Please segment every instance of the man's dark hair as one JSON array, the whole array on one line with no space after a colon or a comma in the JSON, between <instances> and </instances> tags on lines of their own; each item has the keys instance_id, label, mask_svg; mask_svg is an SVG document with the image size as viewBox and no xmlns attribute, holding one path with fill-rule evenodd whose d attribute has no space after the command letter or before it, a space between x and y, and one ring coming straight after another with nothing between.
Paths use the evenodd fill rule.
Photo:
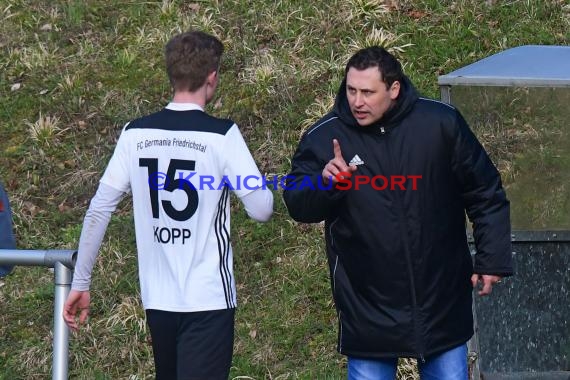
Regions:
<instances>
[{"instance_id":1,"label":"man's dark hair","mask_svg":"<svg viewBox=\"0 0 570 380\"><path fill-rule=\"evenodd\" d=\"M372 46L360 50L353 55L349 60L346 66L345 73L345 77L351 67L352 67L358 70L364 70L373 67L377 67L380 72L382 81L385 83L388 89L396 81L402 82L403 76L404 76L400 62L395 57L382 47L376 46Z\"/></svg>"},{"instance_id":2,"label":"man's dark hair","mask_svg":"<svg viewBox=\"0 0 570 380\"><path fill-rule=\"evenodd\" d=\"M204 84L209 74L219 69L220 61L224 48L220 40L212 35L199 31L190 31L174 36L167 44L165 50L166 69L171 84L175 90L190 91L195 91Z\"/></svg>"}]
</instances>

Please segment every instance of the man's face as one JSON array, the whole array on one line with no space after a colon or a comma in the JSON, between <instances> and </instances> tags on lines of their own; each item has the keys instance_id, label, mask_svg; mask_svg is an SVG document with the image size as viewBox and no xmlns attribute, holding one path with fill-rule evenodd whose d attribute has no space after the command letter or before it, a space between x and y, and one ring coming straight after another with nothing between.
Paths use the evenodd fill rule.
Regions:
<instances>
[{"instance_id":1,"label":"man's face","mask_svg":"<svg viewBox=\"0 0 570 380\"><path fill-rule=\"evenodd\" d=\"M351 66L347 73L346 88L349 106L353 115L360 126L368 126L379 120L390 107L398 96L400 88L400 83L396 80L388 90L386 84L382 80L380 70L376 67L371 67L364 70L358 70Z\"/></svg>"}]
</instances>

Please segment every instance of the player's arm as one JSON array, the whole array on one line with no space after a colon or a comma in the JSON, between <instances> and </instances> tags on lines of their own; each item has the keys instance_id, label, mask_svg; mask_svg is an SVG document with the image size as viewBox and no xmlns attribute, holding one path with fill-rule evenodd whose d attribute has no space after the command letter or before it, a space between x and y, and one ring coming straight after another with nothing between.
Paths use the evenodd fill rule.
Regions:
<instances>
[{"instance_id":1,"label":"player's arm","mask_svg":"<svg viewBox=\"0 0 570 380\"><path fill-rule=\"evenodd\" d=\"M125 193L101 182L95 195L92 199L84 220L79 243L77 261L75 267L71 290L64 305L63 316L65 323L73 330L77 330L80 324L85 322L89 314L90 296L89 290L91 279L91 275L99 250L104 235L111 216L124 194ZM79 317L79 321L75 320L78 312L80 313Z\"/></svg>"},{"instance_id":2,"label":"player's arm","mask_svg":"<svg viewBox=\"0 0 570 380\"><path fill-rule=\"evenodd\" d=\"M63 318L67 325L73 330L78 329L80 324L86 321L89 311L90 297L89 288L91 280L91 273L95 263L103 237L112 214L120 201L124 193L129 191L130 185L127 165L128 159L128 139L124 138L125 128L122 133L95 195L92 199L84 220L78 248L78 254L71 289L64 305ZM76 318L77 312L81 313L77 322Z\"/></svg>"},{"instance_id":3,"label":"player's arm","mask_svg":"<svg viewBox=\"0 0 570 380\"><path fill-rule=\"evenodd\" d=\"M273 195L271 191L267 186L263 186L263 180L259 170L240 132L238 127L234 124L228 132L225 142L224 151L225 156L224 173L231 181L235 180L237 185L234 191L244 206L249 217L260 222L265 222L269 220L273 212ZM239 183L238 178L241 178L244 183Z\"/></svg>"},{"instance_id":4,"label":"player's arm","mask_svg":"<svg viewBox=\"0 0 570 380\"><path fill-rule=\"evenodd\" d=\"M240 198L241 202L242 202L249 217L259 222L267 222L271 218L273 211L273 193L268 189L264 189L260 188Z\"/></svg>"},{"instance_id":5,"label":"player's arm","mask_svg":"<svg viewBox=\"0 0 570 380\"><path fill-rule=\"evenodd\" d=\"M84 220L78 248L78 255L71 288L76 290L83 291L89 290L91 279L91 273L101 245L108 224L112 214L125 193L101 182L96 193L92 199Z\"/></svg>"}]
</instances>

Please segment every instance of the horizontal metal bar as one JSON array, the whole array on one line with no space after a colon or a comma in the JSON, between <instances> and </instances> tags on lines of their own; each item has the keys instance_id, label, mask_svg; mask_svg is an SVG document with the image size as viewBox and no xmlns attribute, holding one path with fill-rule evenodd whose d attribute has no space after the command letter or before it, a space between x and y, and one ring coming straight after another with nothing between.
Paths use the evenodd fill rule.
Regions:
<instances>
[{"instance_id":1,"label":"horizontal metal bar","mask_svg":"<svg viewBox=\"0 0 570 380\"><path fill-rule=\"evenodd\" d=\"M550 371L548 372L522 372L500 373L482 373L485 380L570 380L570 371Z\"/></svg>"},{"instance_id":2,"label":"horizontal metal bar","mask_svg":"<svg viewBox=\"0 0 570 380\"><path fill-rule=\"evenodd\" d=\"M44 266L52 268L59 262L69 268L74 270L77 255L77 251L73 250L28 250L6 249L0 249L0 264L30 266Z\"/></svg>"},{"instance_id":3,"label":"horizontal metal bar","mask_svg":"<svg viewBox=\"0 0 570 380\"><path fill-rule=\"evenodd\" d=\"M473 87L477 86L486 87L523 87L534 88L538 87L559 88L566 88L570 87L570 80L566 79L544 79L540 78L536 79L501 78L495 77L475 77L471 78L465 77L439 77L438 82L439 87L440 86L460 87L458 86Z\"/></svg>"},{"instance_id":4,"label":"horizontal metal bar","mask_svg":"<svg viewBox=\"0 0 570 380\"><path fill-rule=\"evenodd\" d=\"M528 243L537 242L570 242L570 230L548 230L541 231L525 230L517 230L512 232L511 237L511 241L515 244L519 242L523 243L530 242ZM471 230L468 233L468 242L473 244L474 240Z\"/></svg>"}]
</instances>

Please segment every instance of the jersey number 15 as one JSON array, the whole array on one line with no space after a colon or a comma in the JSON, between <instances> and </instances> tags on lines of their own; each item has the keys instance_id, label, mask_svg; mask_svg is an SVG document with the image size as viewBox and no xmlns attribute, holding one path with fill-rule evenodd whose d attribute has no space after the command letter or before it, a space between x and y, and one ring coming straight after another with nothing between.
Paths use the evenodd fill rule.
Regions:
<instances>
[{"instance_id":1,"label":"jersey number 15","mask_svg":"<svg viewBox=\"0 0 570 380\"><path fill-rule=\"evenodd\" d=\"M163 200L161 202L164 212L171 218L177 221L185 221L191 218L195 213L197 209L199 200L198 193L194 186L187 180L181 176L177 179L175 178L177 170L181 170L191 171L195 169L195 161L187 160L171 159L167 171L163 189L165 191L172 192L177 189L185 192L188 199L188 203L184 209L178 210L173 206L171 201ZM148 171L150 196L153 219L159 219L159 199L158 194L159 188L158 183L151 184L151 180L158 182L158 176L160 173L158 170L158 159L154 158L139 158L139 167L147 167Z\"/></svg>"}]
</instances>

